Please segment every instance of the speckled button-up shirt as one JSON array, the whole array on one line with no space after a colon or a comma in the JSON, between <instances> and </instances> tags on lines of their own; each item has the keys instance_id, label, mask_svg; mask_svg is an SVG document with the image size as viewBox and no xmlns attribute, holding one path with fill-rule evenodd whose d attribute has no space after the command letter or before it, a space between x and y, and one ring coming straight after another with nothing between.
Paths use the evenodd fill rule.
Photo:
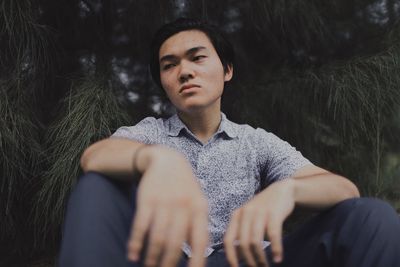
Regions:
<instances>
[{"instance_id":1,"label":"speckled button-up shirt","mask_svg":"<svg viewBox=\"0 0 400 267\"><path fill-rule=\"evenodd\" d=\"M226 118L225 114L221 113L221 121L217 131L205 145L199 141L180 119L176 114L167 119L157 119L153 117L147 117L134 126L119 128L111 137L126 138L148 144L161 144L175 149L183 153L191 164L194 173L201 185L202 189L208 200L209 208L209 223L210 243L205 253L206 256L210 255L217 246L221 244L230 219L231 213L251 199L255 194L273 182L289 177L298 169L310 163L302 154L293 147L273 134L259 128L255 129L247 124L240 125L230 121ZM190 258L191 254L190 245L184 243L182 249ZM264 242L264 248L269 243Z\"/></svg>"}]
</instances>

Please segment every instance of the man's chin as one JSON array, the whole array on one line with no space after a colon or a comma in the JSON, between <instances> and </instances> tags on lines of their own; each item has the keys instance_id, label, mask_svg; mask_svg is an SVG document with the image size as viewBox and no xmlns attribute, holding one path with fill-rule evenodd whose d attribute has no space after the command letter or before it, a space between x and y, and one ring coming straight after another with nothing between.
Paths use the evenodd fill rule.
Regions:
<instances>
[{"instance_id":1,"label":"man's chin","mask_svg":"<svg viewBox=\"0 0 400 267\"><path fill-rule=\"evenodd\" d=\"M186 99L186 100L183 104L178 106L176 104L175 106L181 113L185 113L189 114L194 113L198 113L210 108L215 105L218 105L218 100L216 101L201 101L203 100L198 98L196 99L192 98L194 99Z\"/></svg>"},{"instance_id":2,"label":"man's chin","mask_svg":"<svg viewBox=\"0 0 400 267\"><path fill-rule=\"evenodd\" d=\"M189 105L191 106L187 106L179 110L182 112L185 113L197 113L203 110L204 110L204 106L198 105Z\"/></svg>"}]
</instances>

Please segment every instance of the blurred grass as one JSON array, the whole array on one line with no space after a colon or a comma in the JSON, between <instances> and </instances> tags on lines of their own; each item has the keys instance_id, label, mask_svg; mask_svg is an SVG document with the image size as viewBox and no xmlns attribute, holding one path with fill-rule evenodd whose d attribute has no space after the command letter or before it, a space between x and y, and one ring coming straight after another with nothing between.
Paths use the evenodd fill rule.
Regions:
<instances>
[{"instance_id":1,"label":"blurred grass","mask_svg":"<svg viewBox=\"0 0 400 267\"><path fill-rule=\"evenodd\" d=\"M0 188L0 246L18 260L36 250L44 252L44 260L32 260L32 266L52 266L54 262L51 256L57 250L66 199L80 172L79 157L85 147L97 140L107 136L121 124L130 124L117 102L109 73L94 75L90 74L81 79L73 79L72 87L61 103L61 108L51 111L58 115L47 129L38 120L41 111L36 98L60 89L49 85L55 77L56 59L54 38L58 35L37 22L41 10L37 1L23 0L2 0L0 4L0 169L1 173ZM264 75L251 84L242 88L243 97L239 99L243 121L271 130L298 147L308 157L322 166L347 176L358 184L364 195L379 196L389 201L399 212L400 206L400 117L399 96L400 28L399 23L382 39L380 53L372 55L355 57L348 61L334 62L321 66L296 69L280 64L283 68L270 70L266 63ZM260 37L273 43L277 53L291 53L290 48L301 48L309 51L330 49L330 42L335 41L327 26L324 11L331 7L316 1L306 2L301 0L276 2L256 0L254 6L253 26L257 29ZM146 16L146 11L157 9L161 15L150 22L151 27L141 27L143 22L141 16L131 16L126 20L136 44L140 44L166 13L167 2L160 4L141 1L130 4L127 15L137 10ZM98 56L99 51L88 49L87 54ZM141 95L150 95L146 84ZM26 212L31 212L27 219ZM104 59L103 64L110 63Z\"/></svg>"},{"instance_id":2,"label":"blurred grass","mask_svg":"<svg viewBox=\"0 0 400 267\"><path fill-rule=\"evenodd\" d=\"M62 110L52 125L48 126L45 136L45 154L48 167L42 174L37 182L37 190L31 215L32 220L35 225L35 246L43 249L51 247L57 249L60 236L60 227L63 221L66 202L69 193L81 172L79 160L84 149L97 140L110 136L113 131L121 125L127 124L129 120L117 101L106 74L90 76L74 82L69 93L62 101Z\"/></svg>"},{"instance_id":3,"label":"blurred grass","mask_svg":"<svg viewBox=\"0 0 400 267\"><path fill-rule=\"evenodd\" d=\"M394 185L400 183L400 141L400 121L398 115L400 111L400 44L393 39L381 53L369 56L356 57L351 60L334 62L321 67L302 70L285 68L272 75L268 74L255 83L242 86L241 90L242 116L241 120L273 132L294 145L316 164L348 177L358 185L363 195L387 198L393 202L400 198L400 189ZM400 31L399 22L393 32ZM391 33L387 36L399 36Z\"/></svg>"},{"instance_id":4,"label":"blurred grass","mask_svg":"<svg viewBox=\"0 0 400 267\"><path fill-rule=\"evenodd\" d=\"M28 252L31 248L30 244L24 241L29 235L29 231L33 229L27 220L26 214L30 207L32 193L30 186L39 173L42 166L40 157L41 153L40 133L41 127L33 112L35 109L32 104L29 92L22 90L27 85L23 81L16 79L0 80L0 97L1 101L0 110L0 189L0 212L1 216L0 225L0 247L9 246L7 253L21 255Z\"/></svg>"}]
</instances>

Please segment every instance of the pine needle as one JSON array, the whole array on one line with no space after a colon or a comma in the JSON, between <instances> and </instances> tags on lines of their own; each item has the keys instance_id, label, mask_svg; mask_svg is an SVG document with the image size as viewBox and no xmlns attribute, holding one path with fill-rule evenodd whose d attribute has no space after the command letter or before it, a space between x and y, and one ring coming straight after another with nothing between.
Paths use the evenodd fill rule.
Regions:
<instances>
[{"instance_id":1,"label":"pine needle","mask_svg":"<svg viewBox=\"0 0 400 267\"><path fill-rule=\"evenodd\" d=\"M61 115L49 128L46 134L46 157L50 167L40 178L40 188L36 196L35 206L32 212L32 217L35 223L36 231L35 241L36 246L43 246L49 242L58 242L60 235L60 227L63 221L66 201L71 189L81 172L79 162L82 152L92 143L100 139L108 137L119 126L127 123L127 117L118 104L112 90L102 77L88 77L73 84L70 92L63 101L63 111Z\"/></svg>"}]
</instances>

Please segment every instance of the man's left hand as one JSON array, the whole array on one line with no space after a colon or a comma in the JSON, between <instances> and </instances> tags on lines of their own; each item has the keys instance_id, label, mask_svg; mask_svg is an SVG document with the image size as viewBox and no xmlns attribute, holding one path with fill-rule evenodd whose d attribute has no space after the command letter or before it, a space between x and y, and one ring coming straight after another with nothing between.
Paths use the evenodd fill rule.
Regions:
<instances>
[{"instance_id":1,"label":"man's left hand","mask_svg":"<svg viewBox=\"0 0 400 267\"><path fill-rule=\"evenodd\" d=\"M228 262L233 267L238 267L238 254L242 255L249 266L268 266L268 262L264 251L262 245L265 235L270 239L273 259L276 263L283 261L282 230L282 226L285 219L293 212L295 205L294 188L292 179L285 179L269 186L244 205L233 212L230 223L224 237L224 246Z\"/></svg>"}]
</instances>

